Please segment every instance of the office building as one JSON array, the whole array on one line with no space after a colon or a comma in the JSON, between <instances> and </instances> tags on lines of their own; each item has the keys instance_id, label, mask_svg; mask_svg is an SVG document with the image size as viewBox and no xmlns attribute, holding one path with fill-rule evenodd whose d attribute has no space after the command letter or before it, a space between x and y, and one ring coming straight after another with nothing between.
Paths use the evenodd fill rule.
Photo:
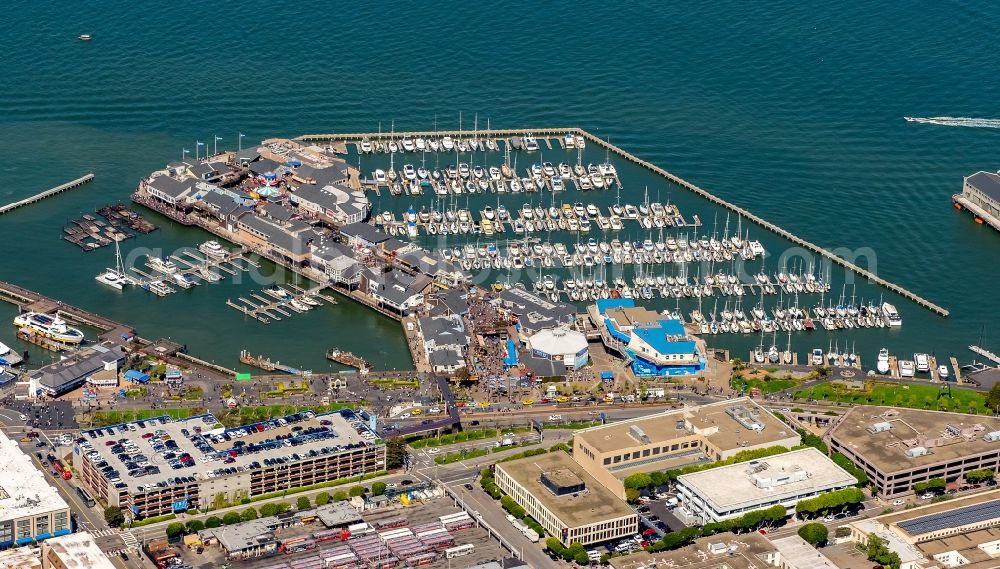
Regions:
<instances>
[{"instance_id":1,"label":"office building","mask_svg":"<svg viewBox=\"0 0 1000 569\"><path fill-rule=\"evenodd\" d=\"M1000 468L1000 418L925 410L870 406L857 406L847 411L842 419L826 435L831 450L842 453L865 471L881 496L888 497L911 493L915 484L935 478L943 478L949 483L960 482L964 474L972 470L989 469L995 472Z\"/></svg>"},{"instance_id":2,"label":"office building","mask_svg":"<svg viewBox=\"0 0 1000 569\"><path fill-rule=\"evenodd\" d=\"M495 467L495 481L500 490L508 495L546 530L566 545L576 542L587 545L609 541L635 534L638 527L638 515L623 500L609 491L566 453L553 452L508 462L497 463Z\"/></svg>"},{"instance_id":3,"label":"office building","mask_svg":"<svg viewBox=\"0 0 1000 569\"><path fill-rule=\"evenodd\" d=\"M41 560L43 569L118 569L104 552L95 543L92 534L82 532L54 538L44 541L41 548Z\"/></svg>"},{"instance_id":4,"label":"office building","mask_svg":"<svg viewBox=\"0 0 1000 569\"><path fill-rule=\"evenodd\" d=\"M581 430L574 434L574 459L617 495L624 498L623 478L633 473L663 471L723 460L741 451L780 446L790 449L801 442L800 435L748 397L662 412Z\"/></svg>"},{"instance_id":5,"label":"office building","mask_svg":"<svg viewBox=\"0 0 1000 569\"><path fill-rule=\"evenodd\" d=\"M816 449L809 447L756 460L718 467L679 476L676 480L682 515L691 521L700 525L739 517L748 512L782 504L791 515L797 502L828 492L857 485L857 479Z\"/></svg>"},{"instance_id":6,"label":"office building","mask_svg":"<svg viewBox=\"0 0 1000 569\"><path fill-rule=\"evenodd\" d=\"M674 550L650 553L644 551L610 558L609 563L613 569L648 569L660 567L668 567L682 569L761 569L765 567L779 567L780 558L776 547L765 537L757 533L737 535L730 532L726 532L707 537L700 538L688 545Z\"/></svg>"}]
</instances>

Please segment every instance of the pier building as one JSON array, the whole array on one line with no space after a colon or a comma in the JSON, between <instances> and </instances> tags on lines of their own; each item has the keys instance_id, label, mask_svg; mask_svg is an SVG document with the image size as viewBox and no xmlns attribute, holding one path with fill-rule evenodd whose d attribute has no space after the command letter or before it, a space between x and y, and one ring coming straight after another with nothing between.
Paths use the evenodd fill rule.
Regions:
<instances>
[{"instance_id":1,"label":"pier building","mask_svg":"<svg viewBox=\"0 0 1000 569\"><path fill-rule=\"evenodd\" d=\"M567 546L574 542L589 545L634 535L638 527L638 514L620 498L601 485L583 466L577 463L566 453L559 451L513 461L497 463L495 469L495 481L500 490L508 495L551 534Z\"/></svg>"},{"instance_id":2,"label":"pier building","mask_svg":"<svg viewBox=\"0 0 1000 569\"><path fill-rule=\"evenodd\" d=\"M426 361L430 363L432 370L437 373L452 373L465 366L465 350L469 343L469 338L460 316L436 316L417 319L417 329Z\"/></svg>"},{"instance_id":3,"label":"pier building","mask_svg":"<svg viewBox=\"0 0 1000 569\"><path fill-rule=\"evenodd\" d=\"M93 377L97 383L113 377L116 385L118 371L125 358L124 347L108 343L95 345L84 348L72 355L44 366L30 373L28 377L28 396L33 398L39 396L58 397L80 387Z\"/></svg>"},{"instance_id":4,"label":"pier building","mask_svg":"<svg viewBox=\"0 0 1000 569\"><path fill-rule=\"evenodd\" d=\"M601 299L587 309L591 323L600 331L601 339L606 348L621 355L637 376L655 377L689 375L699 373L705 369L706 363L703 352L694 339L688 336L683 325L679 320L668 318L644 308L636 307L632 299Z\"/></svg>"},{"instance_id":5,"label":"pier building","mask_svg":"<svg viewBox=\"0 0 1000 569\"><path fill-rule=\"evenodd\" d=\"M554 327L539 331L527 339L526 346L530 352L532 357L547 360L556 364L562 364L566 370L577 370L586 365L589 360L589 350L586 336L580 332L566 327Z\"/></svg>"},{"instance_id":6,"label":"pier building","mask_svg":"<svg viewBox=\"0 0 1000 569\"><path fill-rule=\"evenodd\" d=\"M959 207L966 209L973 213L977 219L989 225L995 229L1000 230L1000 173L981 171L964 178L962 192L953 196L954 203Z\"/></svg>"},{"instance_id":7,"label":"pier building","mask_svg":"<svg viewBox=\"0 0 1000 569\"><path fill-rule=\"evenodd\" d=\"M574 433L574 459L615 494L624 498L623 478L635 473L671 470L691 465L705 464L728 458L741 451L777 446L791 448L801 443L800 435L750 398L738 399L668 411L581 430Z\"/></svg>"},{"instance_id":8,"label":"pier building","mask_svg":"<svg viewBox=\"0 0 1000 569\"><path fill-rule=\"evenodd\" d=\"M826 435L830 449L843 454L867 473L877 492L884 498L913 493L915 484L935 478L943 478L948 483L960 482L966 472L979 469L1000 470L1000 418L938 411L874 406L860 406L849 409L842 418Z\"/></svg>"},{"instance_id":9,"label":"pier building","mask_svg":"<svg viewBox=\"0 0 1000 569\"><path fill-rule=\"evenodd\" d=\"M173 421L167 416L83 431L74 448L74 465L82 485L102 504L120 507L133 517L151 517L209 505L215 501L236 502L243 498L376 472L385 468L385 444L370 427L366 418L348 410L320 415L304 412L233 428L218 427L216 417L208 415Z\"/></svg>"},{"instance_id":10,"label":"pier building","mask_svg":"<svg viewBox=\"0 0 1000 569\"><path fill-rule=\"evenodd\" d=\"M575 307L567 303L550 301L522 288L514 286L506 288L499 293L494 305L501 313L516 320L515 328L523 339L541 330L572 323L576 320L577 312Z\"/></svg>"},{"instance_id":11,"label":"pier building","mask_svg":"<svg viewBox=\"0 0 1000 569\"><path fill-rule=\"evenodd\" d=\"M815 448L809 447L756 460L719 467L679 476L677 480L678 494L684 515L690 520L702 525L736 518L750 511L765 509L777 505L784 506L790 516L798 502L828 492L857 485L857 479Z\"/></svg>"},{"instance_id":12,"label":"pier building","mask_svg":"<svg viewBox=\"0 0 1000 569\"><path fill-rule=\"evenodd\" d=\"M44 473L37 469L31 457L23 452L16 441L12 440L4 433L0 431L0 455L3 459L0 463L0 548L8 548L71 533L70 508L54 487L49 484Z\"/></svg>"}]
</instances>

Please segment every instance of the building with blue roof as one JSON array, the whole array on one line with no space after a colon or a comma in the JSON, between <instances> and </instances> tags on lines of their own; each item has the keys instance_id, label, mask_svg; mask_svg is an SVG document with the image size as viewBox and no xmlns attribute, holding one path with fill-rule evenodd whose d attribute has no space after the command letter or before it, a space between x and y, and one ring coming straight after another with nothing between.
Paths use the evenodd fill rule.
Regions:
<instances>
[{"instance_id":1,"label":"building with blue roof","mask_svg":"<svg viewBox=\"0 0 1000 569\"><path fill-rule=\"evenodd\" d=\"M706 361L696 341L688 336L682 322L678 320L665 317L655 312L636 306L632 299L601 299L588 308L588 315L592 323L600 332L602 341L607 349L622 356L638 377L665 377L697 374L705 369Z\"/></svg>"}]
</instances>

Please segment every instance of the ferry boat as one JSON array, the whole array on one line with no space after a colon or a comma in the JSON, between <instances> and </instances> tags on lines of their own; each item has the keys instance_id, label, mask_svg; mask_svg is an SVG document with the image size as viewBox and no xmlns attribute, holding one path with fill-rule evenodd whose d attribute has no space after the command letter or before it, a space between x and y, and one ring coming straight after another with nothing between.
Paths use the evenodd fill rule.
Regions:
<instances>
[{"instance_id":1,"label":"ferry boat","mask_svg":"<svg viewBox=\"0 0 1000 569\"><path fill-rule=\"evenodd\" d=\"M56 341L67 344L80 344L84 339L83 333L78 329L67 326L66 322L58 316L51 316L47 314L34 312L27 312L14 318L13 324L21 328L26 328L31 331Z\"/></svg>"},{"instance_id":2,"label":"ferry boat","mask_svg":"<svg viewBox=\"0 0 1000 569\"><path fill-rule=\"evenodd\" d=\"M890 327L891 326L901 326L901 318L895 307L891 303L885 302L881 305L881 309Z\"/></svg>"},{"instance_id":3,"label":"ferry boat","mask_svg":"<svg viewBox=\"0 0 1000 569\"><path fill-rule=\"evenodd\" d=\"M198 246L199 251L211 257L218 258L223 258L227 255L228 251L215 240L210 240Z\"/></svg>"}]
</instances>

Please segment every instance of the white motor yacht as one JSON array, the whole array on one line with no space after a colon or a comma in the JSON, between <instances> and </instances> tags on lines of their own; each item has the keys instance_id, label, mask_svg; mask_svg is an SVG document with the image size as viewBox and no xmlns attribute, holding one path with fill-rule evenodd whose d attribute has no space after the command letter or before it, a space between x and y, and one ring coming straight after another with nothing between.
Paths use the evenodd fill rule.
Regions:
<instances>
[{"instance_id":1,"label":"white motor yacht","mask_svg":"<svg viewBox=\"0 0 1000 569\"><path fill-rule=\"evenodd\" d=\"M886 348L882 348L879 352L876 367L876 371L881 374L887 374L889 371L889 353Z\"/></svg>"}]
</instances>

